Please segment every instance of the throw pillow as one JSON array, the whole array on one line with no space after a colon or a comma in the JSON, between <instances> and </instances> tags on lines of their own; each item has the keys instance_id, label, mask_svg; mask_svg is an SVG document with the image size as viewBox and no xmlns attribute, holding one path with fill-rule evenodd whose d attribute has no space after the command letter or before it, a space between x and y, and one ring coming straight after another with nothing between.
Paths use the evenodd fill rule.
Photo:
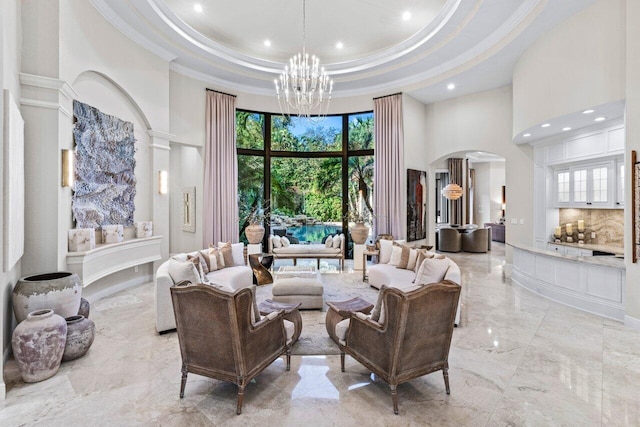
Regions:
<instances>
[{"instance_id":1,"label":"throw pillow","mask_svg":"<svg viewBox=\"0 0 640 427\"><path fill-rule=\"evenodd\" d=\"M422 250L417 250L417 254L416 261L414 268L414 272L416 272L417 273L425 258L426 259L427 257L426 252Z\"/></svg>"},{"instance_id":2,"label":"throw pillow","mask_svg":"<svg viewBox=\"0 0 640 427\"><path fill-rule=\"evenodd\" d=\"M191 262L195 265L198 272L199 278L198 283L208 283L209 281L204 270L203 265L206 265L204 261L202 261L199 255L199 252L195 252L197 253L187 255L187 260Z\"/></svg>"},{"instance_id":3,"label":"throw pillow","mask_svg":"<svg viewBox=\"0 0 640 427\"><path fill-rule=\"evenodd\" d=\"M378 298L376 303L371 313L371 319L379 323L379 319L382 311L383 300L382 295L383 295L382 288L381 288L378 294Z\"/></svg>"},{"instance_id":4,"label":"throw pillow","mask_svg":"<svg viewBox=\"0 0 640 427\"><path fill-rule=\"evenodd\" d=\"M185 280L194 283L198 283L201 281L198 270L192 261L179 261L172 258L169 263L168 271L170 276L174 283L178 283Z\"/></svg>"},{"instance_id":5,"label":"throw pillow","mask_svg":"<svg viewBox=\"0 0 640 427\"><path fill-rule=\"evenodd\" d=\"M282 247L281 238L280 236L273 236L272 239L272 245L274 249L277 249Z\"/></svg>"},{"instance_id":6,"label":"throw pillow","mask_svg":"<svg viewBox=\"0 0 640 427\"><path fill-rule=\"evenodd\" d=\"M261 319L256 296L256 289L257 289L256 285L251 285L250 288L252 296L252 308L251 306L252 318L254 323L260 321Z\"/></svg>"},{"instance_id":7,"label":"throw pillow","mask_svg":"<svg viewBox=\"0 0 640 427\"><path fill-rule=\"evenodd\" d=\"M210 247L209 251L210 263L210 271L214 271L219 270L225 267L224 258L219 248ZM214 263L214 258L215 260L215 266Z\"/></svg>"},{"instance_id":8,"label":"throw pillow","mask_svg":"<svg viewBox=\"0 0 640 427\"><path fill-rule=\"evenodd\" d=\"M333 244L333 237L330 235L326 238L325 243L325 247L328 248L332 248Z\"/></svg>"},{"instance_id":9,"label":"throw pillow","mask_svg":"<svg viewBox=\"0 0 640 427\"><path fill-rule=\"evenodd\" d=\"M244 256L244 244L242 243L235 243L231 245L232 251L233 265L236 266L242 266L246 265L245 259Z\"/></svg>"},{"instance_id":10,"label":"throw pillow","mask_svg":"<svg viewBox=\"0 0 640 427\"><path fill-rule=\"evenodd\" d=\"M416 261L418 253L418 251L417 250L412 248L413 249L410 249L407 265L405 268L409 270L415 270Z\"/></svg>"},{"instance_id":11,"label":"throw pillow","mask_svg":"<svg viewBox=\"0 0 640 427\"><path fill-rule=\"evenodd\" d=\"M409 261L409 258L411 249L409 246L405 245L400 245L400 258L398 263L396 266L397 268L406 269ZM393 252L392 255L393 257Z\"/></svg>"},{"instance_id":12,"label":"throw pillow","mask_svg":"<svg viewBox=\"0 0 640 427\"><path fill-rule=\"evenodd\" d=\"M202 263L203 260L206 265L205 273L207 273L211 271L209 256L208 250L201 250L199 251L198 251L201 257L202 257L201 261ZM205 266L202 267L205 268Z\"/></svg>"},{"instance_id":13,"label":"throw pillow","mask_svg":"<svg viewBox=\"0 0 640 427\"><path fill-rule=\"evenodd\" d=\"M389 261L389 265L398 266L401 260L402 252L402 247L398 245L393 245L391 255Z\"/></svg>"},{"instance_id":14,"label":"throw pillow","mask_svg":"<svg viewBox=\"0 0 640 427\"><path fill-rule=\"evenodd\" d=\"M285 248L290 246L290 240L285 236L284 235L281 239L282 247L286 247Z\"/></svg>"},{"instance_id":15,"label":"throw pillow","mask_svg":"<svg viewBox=\"0 0 640 427\"><path fill-rule=\"evenodd\" d=\"M380 243L379 262L381 264L388 264L390 260L392 252L393 244L392 240L381 239L379 242Z\"/></svg>"},{"instance_id":16,"label":"throw pillow","mask_svg":"<svg viewBox=\"0 0 640 427\"><path fill-rule=\"evenodd\" d=\"M434 258L430 259L425 259L420 267L415 279L414 283L418 285L437 283L443 280L450 265L449 260L445 259L437 259Z\"/></svg>"},{"instance_id":17,"label":"throw pillow","mask_svg":"<svg viewBox=\"0 0 640 427\"><path fill-rule=\"evenodd\" d=\"M332 247L332 248L336 249L340 249L341 245L341 240L342 242L341 236L337 235L333 238Z\"/></svg>"},{"instance_id":18,"label":"throw pillow","mask_svg":"<svg viewBox=\"0 0 640 427\"><path fill-rule=\"evenodd\" d=\"M224 265L225 267L229 267L234 266L234 259L233 255L231 242L225 242L227 243L219 242L218 243L218 247L222 255L224 261Z\"/></svg>"}]
</instances>

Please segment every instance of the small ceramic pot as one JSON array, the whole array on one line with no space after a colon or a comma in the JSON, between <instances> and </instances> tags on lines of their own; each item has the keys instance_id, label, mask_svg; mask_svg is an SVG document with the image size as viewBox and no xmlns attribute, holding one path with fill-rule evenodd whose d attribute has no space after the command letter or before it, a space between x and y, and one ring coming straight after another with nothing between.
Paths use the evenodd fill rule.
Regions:
<instances>
[{"instance_id":1,"label":"small ceramic pot","mask_svg":"<svg viewBox=\"0 0 640 427\"><path fill-rule=\"evenodd\" d=\"M78 358L84 356L89 349L93 342L95 337L95 326L94 322L80 315L68 317L66 320L67 328L67 337L62 360L67 361L73 360Z\"/></svg>"},{"instance_id":2,"label":"small ceramic pot","mask_svg":"<svg viewBox=\"0 0 640 427\"><path fill-rule=\"evenodd\" d=\"M39 382L54 376L59 368L65 347L67 334L67 324L65 320L50 309L33 311L28 314L26 320L20 323L15 329L12 336L12 347L14 356L23 379L27 383Z\"/></svg>"},{"instance_id":3,"label":"small ceramic pot","mask_svg":"<svg viewBox=\"0 0 640 427\"><path fill-rule=\"evenodd\" d=\"M86 299L82 298L81 297L80 307L78 311L77 315L80 315L88 319L89 318L90 310L90 304Z\"/></svg>"}]
</instances>

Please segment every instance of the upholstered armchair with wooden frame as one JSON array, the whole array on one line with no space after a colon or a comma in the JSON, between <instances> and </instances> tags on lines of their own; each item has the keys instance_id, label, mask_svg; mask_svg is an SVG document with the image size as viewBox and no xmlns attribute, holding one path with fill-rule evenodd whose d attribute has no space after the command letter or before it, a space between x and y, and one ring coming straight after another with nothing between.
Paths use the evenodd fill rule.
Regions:
<instances>
[{"instance_id":1,"label":"upholstered armchair with wooden frame","mask_svg":"<svg viewBox=\"0 0 640 427\"><path fill-rule=\"evenodd\" d=\"M352 313L344 341L340 343L341 351L341 369L345 371L345 353L351 356L389 384L391 390L394 413L398 415L397 385L438 370L443 371L446 393L450 394L448 375L448 357L461 287L456 283L446 280L439 283L422 286L415 290L406 293L398 289L382 286L381 293L383 323L379 323L359 313Z\"/></svg>"},{"instance_id":2,"label":"upholstered armchair with wooden frame","mask_svg":"<svg viewBox=\"0 0 640 427\"><path fill-rule=\"evenodd\" d=\"M245 388L248 383L281 355L286 354L286 370L290 370L290 348L287 341L282 311L276 312L256 322L254 315L254 298L250 288L244 288L232 293L219 290L212 286L199 284L194 285L183 282L171 287L171 292L182 359L182 375L180 398L183 398L188 372L238 384L237 415L241 413Z\"/></svg>"}]
</instances>

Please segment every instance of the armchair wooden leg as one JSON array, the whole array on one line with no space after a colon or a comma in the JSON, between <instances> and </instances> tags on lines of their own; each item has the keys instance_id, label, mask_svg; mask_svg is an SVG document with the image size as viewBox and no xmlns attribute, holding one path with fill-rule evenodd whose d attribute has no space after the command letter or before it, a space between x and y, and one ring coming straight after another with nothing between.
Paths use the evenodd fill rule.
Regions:
<instances>
[{"instance_id":1,"label":"armchair wooden leg","mask_svg":"<svg viewBox=\"0 0 640 427\"><path fill-rule=\"evenodd\" d=\"M390 385L392 398L394 413L396 415L398 415L399 411L398 410L398 405L397 386L395 385Z\"/></svg>"},{"instance_id":2,"label":"armchair wooden leg","mask_svg":"<svg viewBox=\"0 0 640 427\"><path fill-rule=\"evenodd\" d=\"M237 412L236 410L237 415L240 415L242 411L242 407L244 394L245 385L239 385L238 388L237 407Z\"/></svg>"},{"instance_id":3,"label":"armchair wooden leg","mask_svg":"<svg viewBox=\"0 0 640 427\"><path fill-rule=\"evenodd\" d=\"M187 375L188 373L185 365L183 364L181 372L182 372L181 382L180 397L181 398L185 397L184 396L184 392L186 384L187 379Z\"/></svg>"},{"instance_id":4,"label":"armchair wooden leg","mask_svg":"<svg viewBox=\"0 0 640 427\"><path fill-rule=\"evenodd\" d=\"M449 395L450 393L449 379L448 372L448 367L446 364L445 367L443 369L443 374L445 385L446 390L446 394Z\"/></svg>"},{"instance_id":5,"label":"armchair wooden leg","mask_svg":"<svg viewBox=\"0 0 640 427\"><path fill-rule=\"evenodd\" d=\"M345 353L343 350L340 355L341 359L341 371L344 372L345 372Z\"/></svg>"},{"instance_id":6,"label":"armchair wooden leg","mask_svg":"<svg viewBox=\"0 0 640 427\"><path fill-rule=\"evenodd\" d=\"M291 359L291 348L289 347L286 352L286 371L290 371Z\"/></svg>"}]
</instances>

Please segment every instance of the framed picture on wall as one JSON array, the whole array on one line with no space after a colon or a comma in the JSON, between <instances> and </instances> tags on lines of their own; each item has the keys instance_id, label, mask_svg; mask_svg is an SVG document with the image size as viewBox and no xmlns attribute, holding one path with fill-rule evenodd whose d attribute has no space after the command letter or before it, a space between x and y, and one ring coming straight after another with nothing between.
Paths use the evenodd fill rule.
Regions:
<instances>
[{"instance_id":1,"label":"framed picture on wall","mask_svg":"<svg viewBox=\"0 0 640 427\"><path fill-rule=\"evenodd\" d=\"M407 169L407 241L412 241L421 240L426 238L427 196L427 175L425 171Z\"/></svg>"}]
</instances>

